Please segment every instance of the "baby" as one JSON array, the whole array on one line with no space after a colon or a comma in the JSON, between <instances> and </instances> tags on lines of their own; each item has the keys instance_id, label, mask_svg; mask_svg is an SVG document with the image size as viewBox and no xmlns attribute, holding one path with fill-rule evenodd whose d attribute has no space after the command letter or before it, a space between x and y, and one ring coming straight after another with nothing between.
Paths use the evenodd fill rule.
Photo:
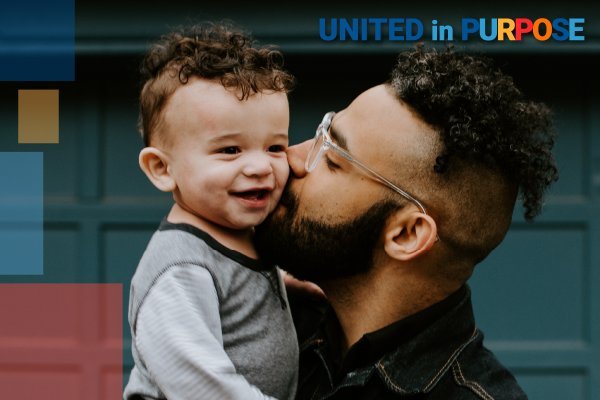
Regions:
<instances>
[{"instance_id":1,"label":"baby","mask_svg":"<svg viewBox=\"0 0 600 400\"><path fill-rule=\"evenodd\" d=\"M124 399L263 399L267 398L294 399L297 381L298 345L280 274L275 266L261 264L252 243L253 228L264 220L277 204L289 174L287 159L289 112L287 95L295 79L282 68L282 54L269 48L254 48L252 38L224 24L204 24L166 35L151 48L143 63L145 80L140 97L140 128L145 146L139 156L140 168L159 190L173 193L174 204L152 237L132 279L130 294L129 316L135 365L124 393Z\"/></svg>"}]
</instances>

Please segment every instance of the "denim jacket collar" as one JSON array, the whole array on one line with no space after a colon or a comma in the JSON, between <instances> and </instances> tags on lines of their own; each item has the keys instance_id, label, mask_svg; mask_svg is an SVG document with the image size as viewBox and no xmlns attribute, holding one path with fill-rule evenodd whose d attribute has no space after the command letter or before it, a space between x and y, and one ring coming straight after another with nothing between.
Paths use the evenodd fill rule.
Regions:
<instances>
[{"instance_id":1,"label":"denim jacket collar","mask_svg":"<svg viewBox=\"0 0 600 400\"><path fill-rule=\"evenodd\" d=\"M391 354L385 356L376 364L376 368L380 375L392 390L403 393L429 392L435 385L467 345L477 338L478 334L475 326L470 297L470 291L467 291L465 296L457 306L419 335L401 346ZM385 368L393 364L395 368Z\"/></svg>"},{"instance_id":2,"label":"denim jacket collar","mask_svg":"<svg viewBox=\"0 0 600 400\"><path fill-rule=\"evenodd\" d=\"M377 374L391 391L404 394L426 393L432 390L462 351L466 347L481 334L476 330L472 308L470 292L468 286L464 296L455 307L420 333L405 343L401 343L396 350L385 355L373 365L349 373L336 385L338 389L345 386L363 385L371 378L373 374ZM322 352L327 344L322 335L317 334L304 343L301 350L315 346L318 353ZM333 388L333 379L330 380Z\"/></svg>"}]
</instances>

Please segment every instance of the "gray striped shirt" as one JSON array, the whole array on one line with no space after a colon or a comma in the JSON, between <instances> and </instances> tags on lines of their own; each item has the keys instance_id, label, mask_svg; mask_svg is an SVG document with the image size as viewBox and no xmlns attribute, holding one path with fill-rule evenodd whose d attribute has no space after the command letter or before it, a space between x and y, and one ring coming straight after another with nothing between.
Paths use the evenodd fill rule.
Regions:
<instances>
[{"instance_id":1,"label":"gray striped shirt","mask_svg":"<svg viewBox=\"0 0 600 400\"><path fill-rule=\"evenodd\" d=\"M277 269L261 270L259 262L223 246L203 231L186 224L174 224L164 221L153 236L139 264L131 283L129 310L133 355L135 364L124 392L124 399L158 399L181 400L199 399L238 400L276 398L282 400L293 399L296 391L298 362L298 346L283 284Z\"/></svg>"}]
</instances>

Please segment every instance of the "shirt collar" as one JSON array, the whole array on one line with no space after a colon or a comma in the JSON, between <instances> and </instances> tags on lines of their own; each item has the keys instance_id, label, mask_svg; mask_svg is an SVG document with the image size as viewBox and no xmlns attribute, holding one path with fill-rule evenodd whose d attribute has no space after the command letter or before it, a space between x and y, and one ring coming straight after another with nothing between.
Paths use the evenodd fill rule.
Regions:
<instances>
[{"instance_id":1,"label":"shirt collar","mask_svg":"<svg viewBox=\"0 0 600 400\"><path fill-rule=\"evenodd\" d=\"M457 291L441 301L423 310L376 331L365 334L362 338L349 349L340 366L340 372L344 372L364 366L373 364L385 355L395 350L399 344L408 342L416 335L424 330L450 310L458 305L464 297L466 293L466 285L457 290Z\"/></svg>"},{"instance_id":2,"label":"shirt collar","mask_svg":"<svg viewBox=\"0 0 600 400\"><path fill-rule=\"evenodd\" d=\"M449 297L418 313L366 335L349 350L348 355L360 343L368 343L367 349L359 350L355 360L347 359L342 363L338 351L330 346L338 343L341 336L341 329L333 311L330 307L319 332L302 344L301 350L316 346L326 353L330 370L339 371L340 385L344 385L343 380L349 378L355 385L370 378L375 369L386 384L393 391L405 394L427 392L432 389L465 347L477 338L470 296L470 289L465 285ZM372 355L363 353L370 349L374 351ZM345 370L354 370L346 374Z\"/></svg>"},{"instance_id":3,"label":"shirt collar","mask_svg":"<svg viewBox=\"0 0 600 400\"><path fill-rule=\"evenodd\" d=\"M392 352L384 356L375 364L380 375L392 390L402 393L414 393L429 392L437 383L464 349L477 338L479 334L475 326L470 294L470 290L466 285L456 304L431 323L421 332L399 346Z\"/></svg>"}]
</instances>

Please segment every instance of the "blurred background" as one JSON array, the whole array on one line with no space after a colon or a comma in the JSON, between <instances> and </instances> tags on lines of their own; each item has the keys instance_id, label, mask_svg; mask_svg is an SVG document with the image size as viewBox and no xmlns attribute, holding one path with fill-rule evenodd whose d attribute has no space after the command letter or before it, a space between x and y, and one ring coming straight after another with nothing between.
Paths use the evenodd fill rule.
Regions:
<instances>
[{"instance_id":1,"label":"blurred background","mask_svg":"<svg viewBox=\"0 0 600 400\"><path fill-rule=\"evenodd\" d=\"M521 206L516 207L510 232L498 249L476 269L471 285L478 324L486 336L486 344L511 369L532 400L600 399L600 94L600 5L586 6L569 3L534 5L505 2L497 5L446 3L440 6L422 2L407 4L372 0L357 6L339 2L250 2L242 3L185 1L141 2L107 0L75 2L75 80L71 82L0 82L0 129L0 152L44 152L44 275L0 275L0 283L122 283L123 384L127 382L132 363L126 314L130 279L148 240L172 202L169 196L157 191L140 172L136 159L142 143L136 130L140 61L149 44L178 25L228 18L251 31L261 44L276 44L283 51L287 68L297 77L298 86L290 95L291 117L290 135L292 144L310 138L325 112L343 108L360 92L387 79L399 51L414 47L414 42L369 41L365 42L325 42L319 38L319 18L359 18L380 17L417 18L425 23L424 38L432 37L427 25L434 19L458 28L461 18L586 18L583 42L534 41L512 42L453 41L457 50L474 51L493 57L530 98L546 102L554 111L558 137L555 150L561 178L550 190L542 215L533 223L525 223ZM18 89L60 89L60 144L17 144L16 139ZM106 398L89 388L120 384L120 368L100 362L78 385L88 399ZM0 381L18 365L24 371L39 368L31 363L24 365L18 349L0 353ZM79 362L56 360L62 366ZM53 363L47 358L44 369Z\"/></svg>"}]
</instances>

